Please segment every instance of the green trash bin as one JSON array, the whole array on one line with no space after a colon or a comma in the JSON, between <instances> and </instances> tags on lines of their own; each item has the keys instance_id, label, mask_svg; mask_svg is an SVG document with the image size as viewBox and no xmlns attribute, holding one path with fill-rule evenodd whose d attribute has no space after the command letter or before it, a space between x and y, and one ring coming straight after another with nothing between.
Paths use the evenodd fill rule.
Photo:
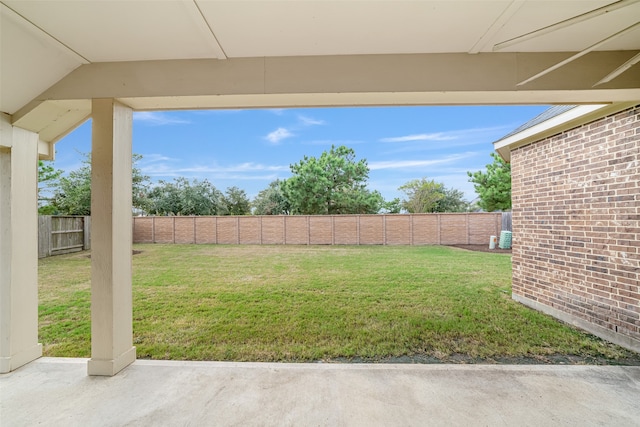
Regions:
<instances>
[{"instance_id":1,"label":"green trash bin","mask_svg":"<svg viewBox=\"0 0 640 427\"><path fill-rule=\"evenodd\" d=\"M512 232L508 231L501 231L499 243L499 248L504 249L509 249L511 248L512 240Z\"/></svg>"}]
</instances>

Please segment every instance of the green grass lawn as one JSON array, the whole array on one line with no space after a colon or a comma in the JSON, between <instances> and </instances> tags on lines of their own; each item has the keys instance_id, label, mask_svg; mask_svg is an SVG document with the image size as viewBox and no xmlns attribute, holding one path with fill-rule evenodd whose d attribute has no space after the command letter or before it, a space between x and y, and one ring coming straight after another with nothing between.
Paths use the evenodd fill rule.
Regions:
<instances>
[{"instance_id":1,"label":"green grass lawn","mask_svg":"<svg viewBox=\"0 0 640 427\"><path fill-rule=\"evenodd\" d=\"M509 255L473 252L447 247L320 246L134 245L141 253L133 256L134 342L139 358L166 359L257 361L384 360L405 356L444 361L496 361L521 358L544 361L559 355L572 356L606 362L634 358L634 354L614 345L609 344L514 302L510 297L511 269ZM43 259L39 263L40 337L47 356L90 357L90 261L86 252Z\"/></svg>"}]
</instances>

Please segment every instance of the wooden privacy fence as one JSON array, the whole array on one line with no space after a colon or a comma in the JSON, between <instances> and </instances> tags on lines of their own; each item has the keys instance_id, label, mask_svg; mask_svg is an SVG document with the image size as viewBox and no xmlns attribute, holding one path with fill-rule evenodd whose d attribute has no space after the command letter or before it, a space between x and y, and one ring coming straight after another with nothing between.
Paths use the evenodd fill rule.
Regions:
<instances>
[{"instance_id":1,"label":"wooden privacy fence","mask_svg":"<svg viewBox=\"0 0 640 427\"><path fill-rule=\"evenodd\" d=\"M502 223L501 230L504 231L512 231L512 212L502 212Z\"/></svg>"},{"instance_id":2,"label":"wooden privacy fence","mask_svg":"<svg viewBox=\"0 0 640 427\"><path fill-rule=\"evenodd\" d=\"M309 245L430 245L489 244L490 236L500 236L502 217L501 213L444 213L436 214L356 215L310 216L297 215L291 216L217 216L133 217L133 243L231 244L286 244Z\"/></svg>"},{"instance_id":3,"label":"wooden privacy fence","mask_svg":"<svg viewBox=\"0 0 640 427\"><path fill-rule=\"evenodd\" d=\"M38 221L38 254L39 258L90 249L90 216L39 216Z\"/></svg>"}]
</instances>

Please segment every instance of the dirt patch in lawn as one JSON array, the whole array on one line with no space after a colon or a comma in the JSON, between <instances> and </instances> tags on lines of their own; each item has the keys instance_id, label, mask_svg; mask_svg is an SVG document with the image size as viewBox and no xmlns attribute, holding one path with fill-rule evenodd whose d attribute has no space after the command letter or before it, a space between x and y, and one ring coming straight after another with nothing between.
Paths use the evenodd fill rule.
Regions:
<instances>
[{"instance_id":1,"label":"dirt patch in lawn","mask_svg":"<svg viewBox=\"0 0 640 427\"><path fill-rule=\"evenodd\" d=\"M477 358L464 354L454 354L447 356L438 356L423 354L407 355L395 357L379 358L337 358L319 361L317 363L372 363L413 364L486 364L509 365L606 365L629 366L640 366L640 354L629 352L626 356L618 359L611 359L604 357L599 357L557 354L531 357L524 356L516 357Z\"/></svg>"},{"instance_id":2,"label":"dirt patch in lawn","mask_svg":"<svg viewBox=\"0 0 640 427\"><path fill-rule=\"evenodd\" d=\"M138 250L132 250L132 255L136 255L141 253L144 251ZM87 254L89 255L85 255L86 257L90 259L91 258L91 254Z\"/></svg>"},{"instance_id":3,"label":"dirt patch in lawn","mask_svg":"<svg viewBox=\"0 0 640 427\"><path fill-rule=\"evenodd\" d=\"M472 251L484 252L495 253L506 253L511 254L513 250L509 249L501 249L497 247L494 249L490 249L488 244L484 245L449 245L449 246L467 250Z\"/></svg>"}]
</instances>

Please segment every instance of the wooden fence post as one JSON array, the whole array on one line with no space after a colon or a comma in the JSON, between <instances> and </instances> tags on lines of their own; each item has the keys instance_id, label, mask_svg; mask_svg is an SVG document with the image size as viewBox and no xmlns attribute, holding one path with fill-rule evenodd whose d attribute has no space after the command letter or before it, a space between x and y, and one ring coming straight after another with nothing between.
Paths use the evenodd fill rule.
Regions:
<instances>
[{"instance_id":1,"label":"wooden fence post","mask_svg":"<svg viewBox=\"0 0 640 427\"><path fill-rule=\"evenodd\" d=\"M83 219L83 250L87 250L91 249L91 216L84 216Z\"/></svg>"},{"instance_id":2,"label":"wooden fence post","mask_svg":"<svg viewBox=\"0 0 640 427\"><path fill-rule=\"evenodd\" d=\"M47 257L51 255L51 216L47 215L42 215L38 217L38 258L43 258Z\"/></svg>"}]
</instances>

